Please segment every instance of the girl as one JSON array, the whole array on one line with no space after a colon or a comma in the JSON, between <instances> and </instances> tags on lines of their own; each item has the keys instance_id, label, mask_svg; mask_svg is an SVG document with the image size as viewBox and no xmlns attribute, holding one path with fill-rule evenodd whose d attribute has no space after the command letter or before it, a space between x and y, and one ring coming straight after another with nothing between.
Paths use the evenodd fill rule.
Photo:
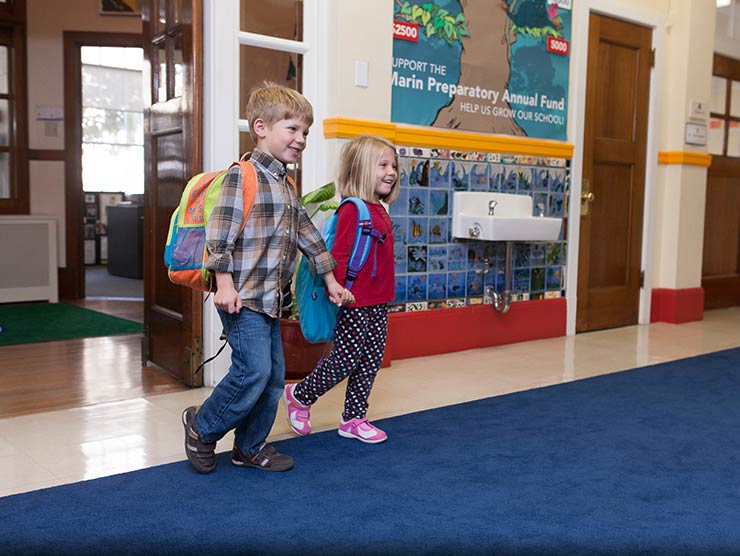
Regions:
<instances>
[{"instance_id":1,"label":"girl","mask_svg":"<svg viewBox=\"0 0 740 556\"><path fill-rule=\"evenodd\" d=\"M310 407L323 394L348 376L344 408L338 430L340 436L357 439L368 444L386 441L388 435L367 420L368 400L375 377L380 367L386 343L388 317L386 304L394 299L394 267L392 227L390 216L380 201L391 204L399 195L399 174L395 146L383 138L372 136L362 136L351 141L342 148L338 186L341 197L358 197L368 204L373 227L385 236L384 240L375 241L367 262L355 280L351 291L356 301L340 311L335 331L334 347L330 355L320 361L316 369L301 382L287 385L283 397L290 426L298 434L304 436L310 434ZM333 274L342 285L346 277L348 261L354 243L358 210L352 203L346 203L338 214L336 237L332 251L337 264Z\"/></svg>"}]
</instances>

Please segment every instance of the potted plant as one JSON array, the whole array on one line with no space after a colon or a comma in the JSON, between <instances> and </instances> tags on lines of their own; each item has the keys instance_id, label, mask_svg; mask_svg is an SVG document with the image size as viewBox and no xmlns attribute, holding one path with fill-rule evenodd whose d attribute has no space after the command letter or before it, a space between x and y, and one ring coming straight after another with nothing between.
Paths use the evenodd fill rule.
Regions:
<instances>
[{"instance_id":1,"label":"potted plant","mask_svg":"<svg viewBox=\"0 0 740 556\"><path fill-rule=\"evenodd\" d=\"M300 310L293 291L289 291L293 302L290 309L284 313L281 319L281 336L285 358L286 380L300 380L310 373L315 367L319 359L331 348L324 343L312 344L305 339L300 329ZM309 211L309 216L313 219L337 208L339 203L333 200L336 192L335 183L331 182L301 197L301 204Z\"/></svg>"}]
</instances>

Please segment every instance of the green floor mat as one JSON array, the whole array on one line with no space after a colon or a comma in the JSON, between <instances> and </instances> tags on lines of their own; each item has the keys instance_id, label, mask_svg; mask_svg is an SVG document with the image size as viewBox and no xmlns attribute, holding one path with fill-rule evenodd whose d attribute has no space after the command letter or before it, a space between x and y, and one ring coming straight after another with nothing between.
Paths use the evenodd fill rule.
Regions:
<instances>
[{"instance_id":1,"label":"green floor mat","mask_svg":"<svg viewBox=\"0 0 740 556\"><path fill-rule=\"evenodd\" d=\"M0 346L90 337L140 333L143 329L143 324L64 303L24 303L0 305Z\"/></svg>"}]
</instances>

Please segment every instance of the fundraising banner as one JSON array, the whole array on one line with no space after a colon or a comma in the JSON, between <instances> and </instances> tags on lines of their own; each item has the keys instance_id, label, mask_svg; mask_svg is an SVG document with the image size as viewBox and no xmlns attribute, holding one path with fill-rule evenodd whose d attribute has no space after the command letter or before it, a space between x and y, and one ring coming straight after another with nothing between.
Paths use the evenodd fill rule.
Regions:
<instances>
[{"instance_id":1,"label":"fundraising banner","mask_svg":"<svg viewBox=\"0 0 740 556\"><path fill-rule=\"evenodd\" d=\"M561 140L566 139L572 0L434 0L430 2L396 0L393 26L394 32L391 121L462 130Z\"/></svg>"}]
</instances>

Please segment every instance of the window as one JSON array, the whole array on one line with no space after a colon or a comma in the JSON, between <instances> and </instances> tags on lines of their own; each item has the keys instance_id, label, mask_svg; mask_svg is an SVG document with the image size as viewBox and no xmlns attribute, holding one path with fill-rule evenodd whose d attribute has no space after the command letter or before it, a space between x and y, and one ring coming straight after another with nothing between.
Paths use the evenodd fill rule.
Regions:
<instances>
[{"instance_id":1,"label":"window","mask_svg":"<svg viewBox=\"0 0 740 556\"><path fill-rule=\"evenodd\" d=\"M18 23L13 24L4 22L5 16L4 9L0 9L0 213L9 213L24 214L29 212L29 200L27 170L27 162L25 158L27 120L25 114L25 67L21 64L24 57L23 46L25 38L25 30L23 25Z\"/></svg>"},{"instance_id":2,"label":"window","mask_svg":"<svg viewBox=\"0 0 740 556\"><path fill-rule=\"evenodd\" d=\"M82 183L84 191L123 192L128 195L144 193L144 178L143 87L142 80L143 48L104 47L81 47L82 87Z\"/></svg>"},{"instance_id":3,"label":"window","mask_svg":"<svg viewBox=\"0 0 740 556\"><path fill-rule=\"evenodd\" d=\"M740 157L740 62L715 54L714 70L711 85L711 93L709 105L710 113L708 136L708 152L713 155L732 157Z\"/></svg>"},{"instance_id":4,"label":"window","mask_svg":"<svg viewBox=\"0 0 740 556\"><path fill-rule=\"evenodd\" d=\"M303 2L299 0L240 0L240 38L239 65L240 69L239 100L239 110L241 121L239 139L239 148L241 153L253 150L255 145L249 133L244 110L251 90L264 81L271 81L302 92L302 73L303 53L307 50L303 43ZM300 185L300 175L294 174L294 178Z\"/></svg>"}]
</instances>

